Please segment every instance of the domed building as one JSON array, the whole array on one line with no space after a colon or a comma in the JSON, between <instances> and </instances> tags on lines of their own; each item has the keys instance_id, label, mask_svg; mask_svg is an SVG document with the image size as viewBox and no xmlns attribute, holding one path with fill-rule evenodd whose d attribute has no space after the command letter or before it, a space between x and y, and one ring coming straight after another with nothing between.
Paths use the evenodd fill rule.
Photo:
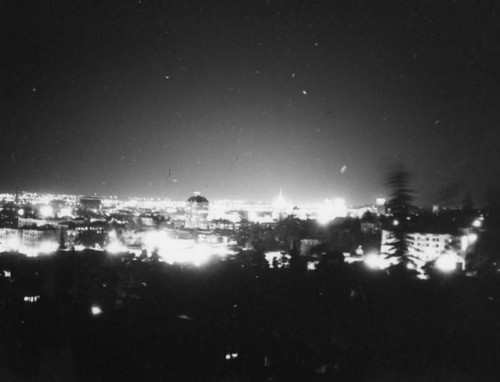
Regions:
<instances>
[{"instance_id":1,"label":"domed building","mask_svg":"<svg viewBox=\"0 0 500 382\"><path fill-rule=\"evenodd\" d=\"M185 211L186 215L185 224L185 229L208 229L208 221L209 203L207 199L196 192L196 193L187 200Z\"/></svg>"}]
</instances>

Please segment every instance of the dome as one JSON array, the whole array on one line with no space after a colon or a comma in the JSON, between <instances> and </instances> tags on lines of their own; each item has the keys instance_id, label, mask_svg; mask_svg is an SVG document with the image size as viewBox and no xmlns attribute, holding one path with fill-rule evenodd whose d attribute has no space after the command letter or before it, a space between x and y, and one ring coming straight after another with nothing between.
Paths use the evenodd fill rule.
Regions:
<instances>
[{"instance_id":1,"label":"dome","mask_svg":"<svg viewBox=\"0 0 500 382\"><path fill-rule=\"evenodd\" d=\"M208 203L208 200L204 197L200 195L192 195L188 200L188 202L194 203L192 202L201 203Z\"/></svg>"}]
</instances>

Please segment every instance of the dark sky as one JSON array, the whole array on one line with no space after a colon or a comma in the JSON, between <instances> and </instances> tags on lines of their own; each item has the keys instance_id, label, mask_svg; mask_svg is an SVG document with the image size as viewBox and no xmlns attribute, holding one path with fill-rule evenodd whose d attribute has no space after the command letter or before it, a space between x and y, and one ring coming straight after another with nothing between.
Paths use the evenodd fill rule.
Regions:
<instances>
[{"instance_id":1,"label":"dark sky","mask_svg":"<svg viewBox=\"0 0 500 382\"><path fill-rule=\"evenodd\" d=\"M468 189L480 204L486 192L500 186L500 5L498 1L362 1L264 0L199 1L115 0L29 1L0 1L1 62L0 115L1 120L0 191L20 190L167 197L182 199L199 190L210 199L224 198L271 201L282 187L286 196L297 202L317 201L342 195L351 205L370 202L384 193L384 178L391 163L404 162L414 175L419 204L461 200Z\"/></svg>"}]
</instances>

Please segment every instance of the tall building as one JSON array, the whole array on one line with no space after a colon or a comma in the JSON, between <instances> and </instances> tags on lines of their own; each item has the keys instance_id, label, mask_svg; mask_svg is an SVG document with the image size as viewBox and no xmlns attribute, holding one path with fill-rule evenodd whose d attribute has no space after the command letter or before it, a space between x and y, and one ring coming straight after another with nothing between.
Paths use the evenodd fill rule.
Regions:
<instances>
[{"instance_id":1,"label":"tall building","mask_svg":"<svg viewBox=\"0 0 500 382\"><path fill-rule=\"evenodd\" d=\"M207 199L197 192L187 200L185 212L186 212L185 225L185 229L208 229L208 221L209 203Z\"/></svg>"}]
</instances>

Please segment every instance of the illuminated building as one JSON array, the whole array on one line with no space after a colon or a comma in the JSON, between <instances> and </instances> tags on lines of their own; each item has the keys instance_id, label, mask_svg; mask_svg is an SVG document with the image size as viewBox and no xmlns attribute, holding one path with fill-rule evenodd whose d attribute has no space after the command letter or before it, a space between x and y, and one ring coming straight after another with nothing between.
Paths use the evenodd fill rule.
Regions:
<instances>
[{"instance_id":1,"label":"illuminated building","mask_svg":"<svg viewBox=\"0 0 500 382\"><path fill-rule=\"evenodd\" d=\"M155 253L164 261L170 264L189 264L199 266L206 263L213 256L221 257L235 253L226 246L233 244L229 237L215 234L200 234L196 235L187 231L182 231L152 230L145 233L141 238L143 250L150 254Z\"/></svg>"},{"instance_id":2,"label":"illuminated building","mask_svg":"<svg viewBox=\"0 0 500 382\"><path fill-rule=\"evenodd\" d=\"M199 194L200 193L196 193L188 199L186 204L185 211L185 229L208 229L208 223L209 203L207 199Z\"/></svg>"},{"instance_id":3,"label":"illuminated building","mask_svg":"<svg viewBox=\"0 0 500 382\"><path fill-rule=\"evenodd\" d=\"M80 202L80 206L84 212L92 212L96 213L101 211L102 204L102 200L100 198L96 197L80 197L79 204Z\"/></svg>"},{"instance_id":4,"label":"illuminated building","mask_svg":"<svg viewBox=\"0 0 500 382\"><path fill-rule=\"evenodd\" d=\"M74 225L74 229L79 233L84 232L90 232L98 234L104 234L108 229L108 225L102 222L93 222L89 223L78 223Z\"/></svg>"},{"instance_id":5,"label":"illuminated building","mask_svg":"<svg viewBox=\"0 0 500 382\"><path fill-rule=\"evenodd\" d=\"M52 252L58 249L58 237L56 229L26 229L21 231L22 238L21 243L23 249L29 254L37 254L41 252Z\"/></svg>"},{"instance_id":6,"label":"illuminated building","mask_svg":"<svg viewBox=\"0 0 500 382\"><path fill-rule=\"evenodd\" d=\"M459 247L462 241L460 236L446 233L428 233L414 232L412 233L408 233L408 238L409 246L408 250L410 255L419 262L424 263L436 260L441 256L452 253L463 259L459 262L463 263L465 258L465 253L464 248ZM381 250L381 254L386 255L390 254L394 250L391 245L393 239L391 231L382 230Z\"/></svg>"},{"instance_id":7,"label":"illuminated building","mask_svg":"<svg viewBox=\"0 0 500 382\"><path fill-rule=\"evenodd\" d=\"M229 220L223 219L218 219L216 220L211 220L208 224L208 228L211 230L227 230L234 231L238 226L239 228L239 223L235 223Z\"/></svg>"},{"instance_id":8,"label":"illuminated building","mask_svg":"<svg viewBox=\"0 0 500 382\"><path fill-rule=\"evenodd\" d=\"M155 227L157 224L152 216L140 216L139 219L141 224L148 227Z\"/></svg>"},{"instance_id":9,"label":"illuminated building","mask_svg":"<svg viewBox=\"0 0 500 382\"><path fill-rule=\"evenodd\" d=\"M12 251L24 253L30 256L35 256L41 253L48 253L56 251L58 247L58 231L52 227L47 229L24 229L2 228L0 230L0 251Z\"/></svg>"}]
</instances>

